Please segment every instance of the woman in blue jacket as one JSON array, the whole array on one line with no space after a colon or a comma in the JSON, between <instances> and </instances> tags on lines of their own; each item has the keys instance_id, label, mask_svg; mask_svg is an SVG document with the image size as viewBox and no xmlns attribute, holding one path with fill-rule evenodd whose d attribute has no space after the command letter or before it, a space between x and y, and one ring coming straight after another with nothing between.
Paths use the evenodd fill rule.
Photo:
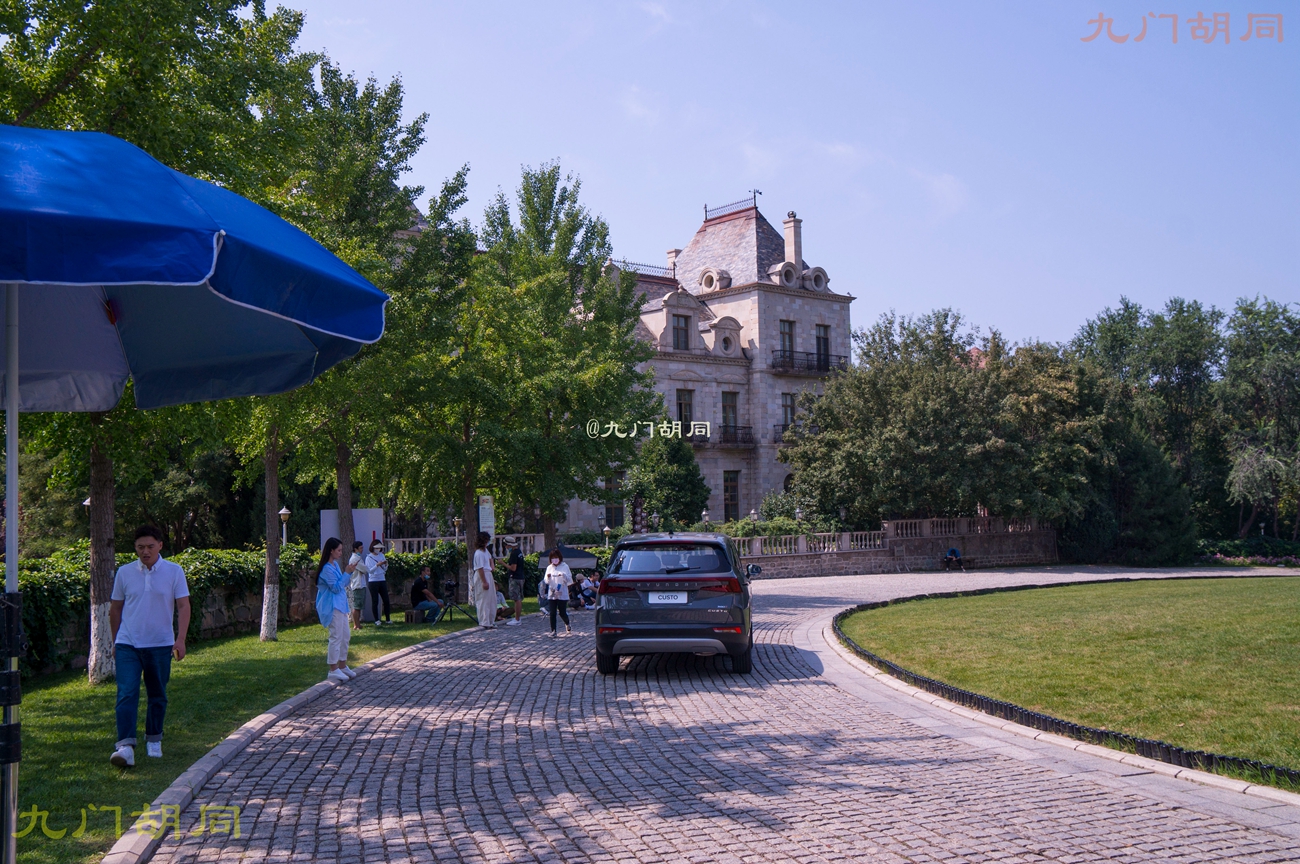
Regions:
<instances>
[{"instance_id":1,"label":"woman in blue jacket","mask_svg":"<svg viewBox=\"0 0 1300 864\"><path fill-rule=\"evenodd\" d=\"M339 563L343 552L341 541L336 538L329 538L325 543L321 553L316 604L319 620L329 633L327 655L328 674L327 679L341 684L357 676L346 664L350 640L349 601L347 593L351 578L342 571Z\"/></svg>"}]
</instances>

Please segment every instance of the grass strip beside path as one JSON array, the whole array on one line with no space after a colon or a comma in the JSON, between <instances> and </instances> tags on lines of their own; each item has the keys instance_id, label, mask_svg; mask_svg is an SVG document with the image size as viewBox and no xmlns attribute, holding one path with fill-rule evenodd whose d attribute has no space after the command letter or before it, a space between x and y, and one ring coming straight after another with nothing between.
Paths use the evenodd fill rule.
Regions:
<instances>
[{"instance_id":1,"label":"grass strip beside path","mask_svg":"<svg viewBox=\"0 0 1300 864\"><path fill-rule=\"evenodd\" d=\"M1046 588L949 599L920 600L857 613L844 620L843 631L862 647L913 672L965 689L1073 722L1159 740L1186 748L1242 757L1300 769L1300 577L1162 580Z\"/></svg>"},{"instance_id":2,"label":"grass strip beside path","mask_svg":"<svg viewBox=\"0 0 1300 864\"><path fill-rule=\"evenodd\" d=\"M281 629L278 642L262 643L256 633L192 644L185 660L173 663L162 760L146 758L141 736L136 768L121 770L108 764L115 740L114 684L90 687L83 672L54 674L25 683L22 708L23 756L19 772L20 811L48 811L47 827L54 833L67 829L59 840L44 835L39 819L31 833L19 839L19 860L31 864L64 864L98 860L116 840L112 814L87 810L87 827L82 837L73 839L87 804L121 806L124 829L134 820L129 815L151 801L188 767L247 720L325 679L326 630L315 623ZM352 636L349 661L353 667L403 648L468 626L459 613L454 623L423 625L395 623L380 629L370 625ZM139 726L142 737L146 698L142 685ZM536 598L525 602L525 612L536 611ZM28 826L31 818L19 818L19 832Z\"/></svg>"}]
</instances>

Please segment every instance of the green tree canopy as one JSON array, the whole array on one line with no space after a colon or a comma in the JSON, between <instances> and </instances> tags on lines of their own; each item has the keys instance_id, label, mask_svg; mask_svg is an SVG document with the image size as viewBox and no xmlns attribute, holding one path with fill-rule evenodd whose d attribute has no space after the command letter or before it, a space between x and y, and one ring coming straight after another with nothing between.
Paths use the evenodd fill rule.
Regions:
<instances>
[{"instance_id":1,"label":"green tree canopy","mask_svg":"<svg viewBox=\"0 0 1300 864\"><path fill-rule=\"evenodd\" d=\"M1007 346L996 332L982 338L949 309L912 319L888 314L857 336L859 363L827 383L824 396L803 398L804 418L784 456L795 469L797 489L828 516L845 507L851 524L872 525L889 518L974 515L983 510L999 516L1036 516L1052 522L1061 530L1063 546L1082 559L1154 563L1187 557L1193 537L1185 493L1161 452L1132 432L1132 408L1121 387L1091 362L1081 362L1051 345ZM1087 540L1073 539L1082 530Z\"/></svg>"},{"instance_id":2,"label":"green tree canopy","mask_svg":"<svg viewBox=\"0 0 1300 864\"><path fill-rule=\"evenodd\" d=\"M698 466L690 443L681 438L656 437L645 440L634 464L628 472L624 487L627 498L641 497L646 516L657 512L665 521L664 528L679 528L697 523L708 502L711 492Z\"/></svg>"}]
</instances>

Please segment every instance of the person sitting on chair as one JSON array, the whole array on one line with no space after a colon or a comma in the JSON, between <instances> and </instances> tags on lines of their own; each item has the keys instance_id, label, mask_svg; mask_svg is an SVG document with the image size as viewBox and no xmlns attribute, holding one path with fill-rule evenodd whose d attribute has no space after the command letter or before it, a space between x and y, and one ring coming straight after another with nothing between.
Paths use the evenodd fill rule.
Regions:
<instances>
[{"instance_id":1,"label":"person sitting on chair","mask_svg":"<svg viewBox=\"0 0 1300 864\"><path fill-rule=\"evenodd\" d=\"M410 597L413 610L422 613L421 619L422 623L436 623L442 616L444 609L444 605L432 592L429 582L431 567L425 564L413 583L410 592Z\"/></svg>"},{"instance_id":2,"label":"person sitting on chair","mask_svg":"<svg viewBox=\"0 0 1300 864\"><path fill-rule=\"evenodd\" d=\"M960 551L957 548L953 547L947 551L943 560L944 570L951 570L955 564L957 569L964 571L964 567Z\"/></svg>"}]
</instances>

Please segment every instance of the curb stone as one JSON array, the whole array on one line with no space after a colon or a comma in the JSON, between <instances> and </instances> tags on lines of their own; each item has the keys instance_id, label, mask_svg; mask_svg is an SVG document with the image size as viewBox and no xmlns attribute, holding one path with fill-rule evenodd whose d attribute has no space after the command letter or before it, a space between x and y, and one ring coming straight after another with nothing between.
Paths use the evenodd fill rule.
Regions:
<instances>
[{"instance_id":1,"label":"curb stone","mask_svg":"<svg viewBox=\"0 0 1300 864\"><path fill-rule=\"evenodd\" d=\"M191 803L199 790L240 752L272 726L341 685L327 679L284 701L250 720L235 730L220 743L195 762L154 799L149 809L156 811L163 805L173 805L182 810ZM154 837L152 823L146 826L150 830L140 831L142 817L124 833L102 859L100 864L142 864L150 859L167 835L163 830ZM480 628L472 625L395 651L358 666L355 670L359 675L368 673L410 654L427 649L439 643L477 632Z\"/></svg>"},{"instance_id":2,"label":"curb stone","mask_svg":"<svg viewBox=\"0 0 1300 864\"><path fill-rule=\"evenodd\" d=\"M852 666L884 685L953 714L1018 735L1178 779L1251 796L1300 808L1300 795L1273 787L1254 784L1217 774L1179 766L1049 733L969 709L910 685L866 663L840 644L828 622L822 628L823 638L833 651Z\"/></svg>"}]
</instances>

